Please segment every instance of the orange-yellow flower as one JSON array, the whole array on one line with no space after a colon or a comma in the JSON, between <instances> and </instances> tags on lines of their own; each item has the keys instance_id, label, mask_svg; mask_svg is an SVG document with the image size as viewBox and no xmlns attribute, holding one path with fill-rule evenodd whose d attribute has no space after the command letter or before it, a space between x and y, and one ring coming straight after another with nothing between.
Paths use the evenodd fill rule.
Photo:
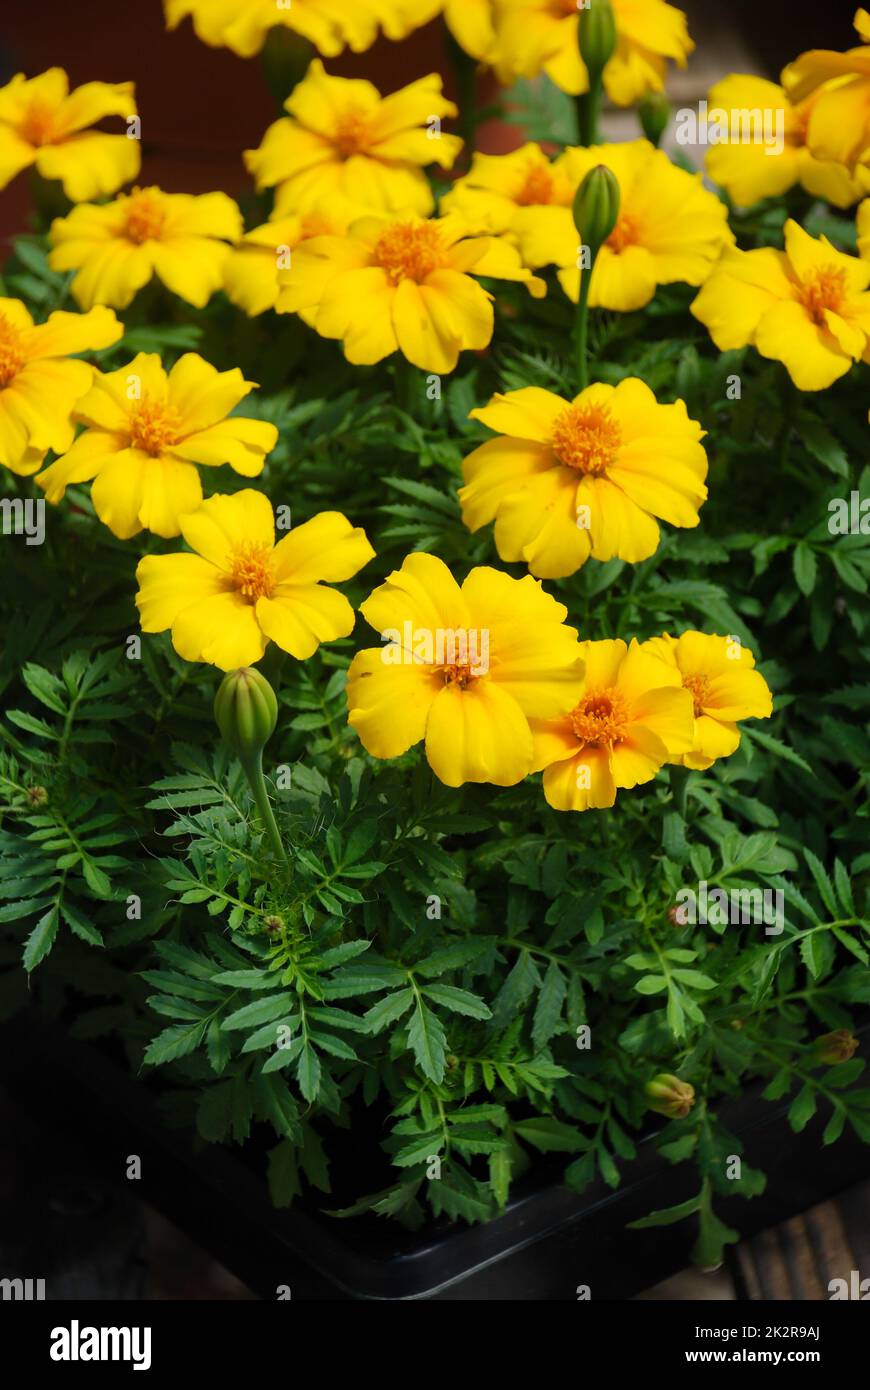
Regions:
<instances>
[{"instance_id":1,"label":"orange-yellow flower","mask_svg":"<svg viewBox=\"0 0 870 1390\"><path fill-rule=\"evenodd\" d=\"M691 748L693 736L692 700L676 668L633 641L629 645L619 640L588 641L582 644L586 670L584 685L574 709L556 720L531 720L535 744L534 767L544 770L543 782L546 801L558 811L601 809L614 805L618 789L629 789L652 780L663 765Z\"/></svg>"},{"instance_id":2,"label":"orange-yellow flower","mask_svg":"<svg viewBox=\"0 0 870 1390\"><path fill-rule=\"evenodd\" d=\"M526 562L531 572L542 579L572 575L591 556L602 561L616 557L634 564L653 555L661 538L656 517L680 527L697 527L699 509L706 498L707 463L701 426L689 418L683 402L662 406L641 380L629 377L616 386L593 384L570 402L535 386L494 396L489 405L470 413L498 434L470 454L463 463L465 485L459 492L464 523L473 531L495 519L495 540L499 555L506 562Z\"/></svg>"},{"instance_id":3,"label":"orange-yellow flower","mask_svg":"<svg viewBox=\"0 0 870 1390\"><path fill-rule=\"evenodd\" d=\"M415 24L408 0L164 0L167 27L176 28L187 15L191 16L197 36L210 46L225 46L244 58L259 53L271 28L287 28L312 43L323 56L336 56L347 46L355 52L363 52L374 43L380 26L390 38L402 38Z\"/></svg>"},{"instance_id":4,"label":"orange-yellow flower","mask_svg":"<svg viewBox=\"0 0 870 1390\"><path fill-rule=\"evenodd\" d=\"M582 687L583 667L575 629L563 625L568 611L529 576L519 581L486 566L473 569L460 587L439 558L415 552L360 607L365 618L380 634L385 646L358 652L348 672L349 721L372 756L393 759L424 739L428 762L441 781L452 787L471 781L513 786L531 771L533 744L529 724L531 716L552 717L570 708Z\"/></svg>"},{"instance_id":5,"label":"orange-yellow flower","mask_svg":"<svg viewBox=\"0 0 870 1390\"><path fill-rule=\"evenodd\" d=\"M706 327L721 352L752 344L762 356L783 362L797 388L806 391L823 390L848 372L856 360L870 360L870 263L839 252L823 235L816 240L791 219L785 225L785 249L762 248L746 252L729 248L692 305L692 312Z\"/></svg>"},{"instance_id":6,"label":"orange-yellow flower","mask_svg":"<svg viewBox=\"0 0 870 1390\"><path fill-rule=\"evenodd\" d=\"M589 305L621 312L635 311L650 303L659 285L680 282L695 286L704 284L726 247L734 243L724 203L704 186L701 174L689 174L645 140L567 150L561 165L575 189L595 166L603 165L615 175L620 187L620 211L616 225L597 256L591 278ZM562 268L557 275L564 290L574 300L578 298L580 279L579 239L569 208L551 210L546 220L532 218L518 230L518 242L525 264L537 267L551 262Z\"/></svg>"},{"instance_id":7,"label":"orange-yellow flower","mask_svg":"<svg viewBox=\"0 0 870 1390\"><path fill-rule=\"evenodd\" d=\"M185 660L207 662L227 671L260 661L270 641L297 659L307 660L322 643L350 635L356 616L346 597L328 585L349 579L375 555L362 529L353 527L340 512L323 512L293 529L276 544L272 504L264 494L246 488L233 496L213 496L180 520L183 537L194 553L146 556L137 566L138 593L136 599L143 633L170 631L174 648Z\"/></svg>"},{"instance_id":8,"label":"orange-yellow flower","mask_svg":"<svg viewBox=\"0 0 870 1390\"><path fill-rule=\"evenodd\" d=\"M710 178L725 189L734 202L745 208L764 198L780 196L798 184L815 197L822 198L839 207L850 207L870 186L870 178L865 184L843 165L819 158L809 147L809 128L814 107L825 89L821 88L800 102L794 104L784 88L764 78L748 75L731 75L715 85L709 93L709 108L729 113L729 141L711 146L706 159L706 169ZM759 113L760 119L769 121L771 130L781 120L784 139L782 149L758 139L741 141L741 129L734 129L730 123L731 113Z\"/></svg>"},{"instance_id":9,"label":"orange-yellow flower","mask_svg":"<svg viewBox=\"0 0 870 1390\"><path fill-rule=\"evenodd\" d=\"M53 68L30 80L18 73L0 92L0 190L22 170L33 165L44 179L60 180L67 197L76 203L112 194L123 184L136 177L140 167L140 142L123 134L108 134L88 129L108 116L133 117L136 113L133 84L86 83L70 92L67 75L62 68Z\"/></svg>"},{"instance_id":10,"label":"orange-yellow flower","mask_svg":"<svg viewBox=\"0 0 870 1390\"><path fill-rule=\"evenodd\" d=\"M156 275L169 290L200 309L220 286L231 242L237 242L243 231L242 217L234 201L221 191L202 195L168 194L155 187L134 190L105 205L83 204L51 224L49 265L59 271L77 270L71 286L73 296L83 309L100 303L126 309L138 291Z\"/></svg>"},{"instance_id":11,"label":"orange-yellow flower","mask_svg":"<svg viewBox=\"0 0 870 1390\"><path fill-rule=\"evenodd\" d=\"M73 410L91 386L95 369L74 355L111 346L121 338L124 328L110 309L98 308L85 315L54 311L44 324L35 325L28 309L17 299L0 298L0 462L23 477L38 471L49 449L61 453L72 445L75 429Z\"/></svg>"},{"instance_id":12,"label":"orange-yellow flower","mask_svg":"<svg viewBox=\"0 0 870 1390\"><path fill-rule=\"evenodd\" d=\"M130 538L144 528L168 538L179 534L182 515L197 508L203 499L197 465L211 467L228 464L245 478L261 473L265 458L277 441L277 427L267 422L229 414L256 385L246 381L238 369L222 373L192 352L181 357L167 374L156 354L139 354L127 367L108 374L96 374L92 388L76 406L75 418L87 426L68 450L35 479L52 503L60 502L67 486L93 480L92 499L97 516L121 539Z\"/></svg>"},{"instance_id":13,"label":"orange-yellow flower","mask_svg":"<svg viewBox=\"0 0 870 1390\"><path fill-rule=\"evenodd\" d=\"M442 80L437 74L424 77L384 98L370 82L328 75L318 59L284 104L288 115L269 127L258 150L245 151L245 162L260 188L277 187L275 215L328 210L330 214L346 218L368 212L388 212L409 209L426 216L435 207L431 187L423 171L431 163L450 169L462 145L460 138L441 132L440 121L457 114L457 108L442 96Z\"/></svg>"},{"instance_id":14,"label":"orange-yellow flower","mask_svg":"<svg viewBox=\"0 0 870 1390\"><path fill-rule=\"evenodd\" d=\"M224 289L230 301L253 317L275 307L280 291L279 271L291 265L293 252L305 241L315 236L340 235L346 231L346 221L339 217L316 212L277 217L245 234L226 260L224 271Z\"/></svg>"},{"instance_id":15,"label":"orange-yellow flower","mask_svg":"<svg viewBox=\"0 0 870 1390\"><path fill-rule=\"evenodd\" d=\"M686 631L678 639L666 634L643 643L643 649L667 662L678 672L684 688L690 693L693 703L694 729L691 749L669 760L700 771L709 768L718 758L730 756L740 745L739 721L749 718L769 718L772 712L772 695L761 673L754 669L755 661L751 652L735 637L714 636L695 631Z\"/></svg>"},{"instance_id":16,"label":"orange-yellow flower","mask_svg":"<svg viewBox=\"0 0 870 1390\"><path fill-rule=\"evenodd\" d=\"M807 143L815 158L840 164L865 179L870 177L870 114L870 13L861 7L855 14L855 27L865 44L844 53L827 50L813 50L805 53L783 70L783 84L792 101L801 102L812 93L817 93L808 121Z\"/></svg>"},{"instance_id":17,"label":"orange-yellow flower","mask_svg":"<svg viewBox=\"0 0 870 1390\"><path fill-rule=\"evenodd\" d=\"M524 282L533 294L543 294L546 286L523 267L515 247L495 237L467 237L464 224L456 217L426 220L410 215L364 217L352 223L345 237L314 237L298 248L289 270L279 273L283 287L276 306L278 312L297 312L324 337L343 340L346 359L355 364L373 364L398 351L424 371L443 374L454 370L461 350L485 348L491 340L494 322L491 296L472 277L482 276Z\"/></svg>"},{"instance_id":18,"label":"orange-yellow flower","mask_svg":"<svg viewBox=\"0 0 870 1390\"><path fill-rule=\"evenodd\" d=\"M576 95L588 90L588 74L579 53L578 27L583 21L582 7L574 0L494 0L495 28L494 62L500 81L511 84L518 76L532 78L543 70L564 91ZM663 0L612 0L618 35L617 49L604 71L605 88L611 100L619 106L630 106L650 91L663 91L668 59L684 68L694 45L689 37L685 14Z\"/></svg>"}]
</instances>

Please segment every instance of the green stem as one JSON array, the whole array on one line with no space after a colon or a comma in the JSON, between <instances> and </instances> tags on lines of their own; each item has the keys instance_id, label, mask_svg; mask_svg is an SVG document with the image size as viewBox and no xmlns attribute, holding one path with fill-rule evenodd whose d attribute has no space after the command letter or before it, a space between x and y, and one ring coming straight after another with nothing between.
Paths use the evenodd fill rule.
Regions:
<instances>
[{"instance_id":1,"label":"green stem","mask_svg":"<svg viewBox=\"0 0 870 1390\"><path fill-rule=\"evenodd\" d=\"M669 777L676 810L685 821L687 813L688 789L690 774L690 769L680 766L672 765L669 770Z\"/></svg>"},{"instance_id":2,"label":"green stem","mask_svg":"<svg viewBox=\"0 0 870 1390\"><path fill-rule=\"evenodd\" d=\"M256 806L276 856L285 864L289 866L289 861L273 812L262 769L262 757L260 753L253 762L242 761L242 765L251 788Z\"/></svg>"},{"instance_id":3,"label":"green stem","mask_svg":"<svg viewBox=\"0 0 870 1390\"><path fill-rule=\"evenodd\" d=\"M589 72L589 90L576 98L579 143L587 147L599 143L599 127L603 88L603 71Z\"/></svg>"},{"instance_id":4,"label":"green stem","mask_svg":"<svg viewBox=\"0 0 870 1390\"><path fill-rule=\"evenodd\" d=\"M580 285L575 328L575 354L577 370L578 389L583 392L589 384L588 353L588 304L590 285L594 263L593 257L590 269L580 271Z\"/></svg>"}]
</instances>

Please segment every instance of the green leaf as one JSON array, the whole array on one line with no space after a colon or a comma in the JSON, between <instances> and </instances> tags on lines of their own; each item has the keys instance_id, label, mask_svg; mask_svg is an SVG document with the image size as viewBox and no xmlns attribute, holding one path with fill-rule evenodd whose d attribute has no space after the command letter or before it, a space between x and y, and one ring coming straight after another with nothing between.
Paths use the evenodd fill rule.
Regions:
<instances>
[{"instance_id":1,"label":"green leaf","mask_svg":"<svg viewBox=\"0 0 870 1390\"><path fill-rule=\"evenodd\" d=\"M836 919L839 915L839 911L833 885L823 864L811 850L805 848L803 852L806 861L810 869L821 897L827 910L831 913L832 918Z\"/></svg>"},{"instance_id":2,"label":"green leaf","mask_svg":"<svg viewBox=\"0 0 870 1390\"><path fill-rule=\"evenodd\" d=\"M491 1011L482 999L466 990L442 984L432 984L424 987L422 991L425 996L453 1012L480 1020L490 1019Z\"/></svg>"},{"instance_id":3,"label":"green leaf","mask_svg":"<svg viewBox=\"0 0 870 1390\"><path fill-rule=\"evenodd\" d=\"M258 999L234 1012L223 1021L222 1028L226 1031L258 1026L274 1020L287 1013L289 1008L294 1001L294 996L288 993L283 993Z\"/></svg>"},{"instance_id":4,"label":"green leaf","mask_svg":"<svg viewBox=\"0 0 870 1390\"><path fill-rule=\"evenodd\" d=\"M48 955L54 943L59 923L58 906L55 904L41 917L26 940L23 956L23 965L28 974Z\"/></svg>"},{"instance_id":5,"label":"green leaf","mask_svg":"<svg viewBox=\"0 0 870 1390\"><path fill-rule=\"evenodd\" d=\"M647 1229L675 1224L699 1212L701 1200L700 1194L684 1202L669 1208L656 1210L641 1219L628 1223L628 1229Z\"/></svg>"},{"instance_id":6,"label":"green leaf","mask_svg":"<svg viewBox=\"0 0 870 1390\"><path fill-rule=\"evenodd\" d=\"M815 586L817 575L817 564L816 555L806 542L801 541L795 548L793 552L793 570L798 587L805 596L811 594Z\"/></svg>"},{"instance_id":7,"label":"green leaf","mask_svg":"<svg viewBox=\"0 0 870 1390\"><path fill-rule=\"evenodd\" d=\"M577 1152L587 1148L590 1142L575 1128L552 1116L537 1116L532 1119L516 1123L513 1128L515 1134L541 1152Z\"/></svg>"},{"instance_id":8,"label":"green leaf","mask_svg":"<svg viewBox=\"0 0 870 1390\"><path fill-rule=\"evenodd\" d=\"M438 1083L443 1079L446 1054L446 1036L443 1028L436 1015L427 1009L422 999L418 999L408 1030L408 1043L422 1071L431 1081Z\"/></svg>"},{"instance_id":9,"label":"green leaf","mask_svg":"<svg viewBox=\"0 0 870 1390\"><path fill-rule=\"evenodd\" d=\"M553 959L548 966L539 995L535 1012L532 1029L532 1040L536 1052L543 1050L558 1030L567 993L566 981L557 962Z\"/></svg>"}]
</instances>

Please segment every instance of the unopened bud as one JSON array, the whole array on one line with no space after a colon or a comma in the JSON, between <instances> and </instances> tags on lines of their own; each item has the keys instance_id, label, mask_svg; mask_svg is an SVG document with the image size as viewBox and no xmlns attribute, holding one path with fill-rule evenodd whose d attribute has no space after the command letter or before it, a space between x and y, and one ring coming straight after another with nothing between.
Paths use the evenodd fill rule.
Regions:
<instances>
[{"instance_id":1,"label":"unopened bud","mask_svg":"<svg viewBox=\"0 0 870 1390\"><path fill-rule=\"evenodd\" d=\"M645 1090L649 1109L672 1119L683 1118L688 1115L694 1104L695 1094L694 1089L690 1084L671 1074L660 1073L647 1083Z\"/></svg>"},{"instance_id":2,"label":"unopened bud","mask_svg":"<svg viewBox=\"0 0 870 1390\"><path fill-rule=\"evenodd\" d=\"M35 808L44 806L48 801L48 791L44 786L38 785L27 787L25 794L29 805Z\"/></svg>"},{"instance_id":3,"label":"unopened bud","mask_svg":"<svg viewBox=\"0 0 870 1390\"><path fill-rule=\"evenodd\" d=\"M671 923L678 928L684 928L688 923L688 919L687 904L673 904L668 910L667 916Z\"/></svg>"},{"instance_id":4,"label":"unopened bud","mask_svg":"<svg viewBox=\"0 0 870 1390\"><path fill-rule=\"evenodd\" d=\"M617 44L617 27L611 0L591 0L588 9L584 9L579 25L579 46L581 56L591 77L600 74L615 52Z\"/></svg>"},{"instance_id":5,"label":"unopened bud","mask_svg":"<svg viewBox=\"0 0 870 1390\"><path fill-rule=\"evenodd\" d=\"M621 197L618 180L611 170L603 165L598 165L588 173L578 188L573 205L573 219L583 245L589 248L593 262L601 247L614 230L619 216Z\"/></svg>"},{"instance_id":6,"label":"unopened bud","mask_svg":"<svg viewBox=\"0 0 870 1390\"><path fill-rule=\"evenodd\" d=\"M277 721L277 700L271 685L255 668L244 667L227 674L219 687L214 704L214 714L219 729L226 743L245 765L258 760L263 748L273 732Z\"/></svg>"},{"instance_id":7,"label":"unopened bud","mask_svg":"<svg viewBox=\"0 0 870 1390\"><path fill-rule=\"evenodd\" d=\"M833 1066L849 1060L860 1046L858 1040L848 1029L840 1029L816 1038L813 1044L818 1062Z\"/></svg>"},{"instance_id":8,"label":"unopened bud","mask_svg":"<svg viewBox=\"0 0 870 1390\"><path fill-rule=\"evenodd\" d=\"M638 109L638 114L643 131L647 139L654 145L658 147L670 122L672 114L672 106L664 92L651 92L642 101Z\"/></svg>"}]
</instances>

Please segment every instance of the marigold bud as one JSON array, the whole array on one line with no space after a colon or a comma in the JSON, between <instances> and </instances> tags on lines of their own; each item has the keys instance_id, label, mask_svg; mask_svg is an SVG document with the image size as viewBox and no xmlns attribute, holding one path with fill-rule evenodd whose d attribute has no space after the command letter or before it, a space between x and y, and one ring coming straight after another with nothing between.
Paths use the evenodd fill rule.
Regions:
<instances>
[{"instance_id":1,"label":"marigold bud","mask_svg":"<svg viewBox=\"0 0 870 1390\"><path fill-rule=\"evenodd\" d=\"M681 903L679 904L673 904L668 910L667 916L672 925L680 929L688 925L688 919L687 904Z\"/></svg>"},{"instance_id":2,"label":"marigold bud","mask_svg":"<svg viewBox=\"0 0 870 1390\"><path fill-rule=\"evenodd\" d=\"M619 216L621 196L618 180L611 170L599 164L588 173L578 188L573 205L573 219L583 245L589 248L593 262L604 242L614 230Z\"/></svg>"},{"instance_id":3,"label":"marigold bud","mask_svg":"<svg viewBox=\"0 0 870 1390\"><path fill-rule=\"evenodd\" d=\"M643 131L648 140L654 145L658 147L671 119L672 111L672 106L664 92L651 92L643 99L638 109L638 114Z\"/></svg>"},{"instance_id":4,"label":"marigold bud","mask_svg":"<svg viewBox=\"0 0 870 1390\"><path fill-rule=\"evenodd\" d=\"M849 1060L860 1046L858 1040L848 1029L840 1029L818 1037L814 1041L814 1047L818 1061L833 1066Z\"/></svg>"},{"instance_id":5,"label":"marigold bud","mask_svg":"<svg viewBox=\"0 0 870 1390\"><path fill-rule=\"evenodd\" d=\"M262 674L254 668L245 667L228 673L223 680L215 698L214 711L216 722L224 740L243 763L250 763L258 759L266 743L273 733L277 719L277 702L274 690Z\"/></svg>"},{"instance_id":6,"label":"marigold bud","mask_svg":"<svg viewBox=\"0 0 870 1390\"><path fill-rule=\"evenodd\" d=\"M44 786L38 785L27 787L25 794L29 805L36 808L44 806L48 801L48 791Z\"/></svg>"},{"instance_id":7,"label":"marigold bud","mask_svg":"<svg viewBox=\"0 0 870 1390\"><path fill-rule=\"evenodd\" d=\"M584 8L579 25L579 46L581 56L591 77L600 74L615 52L617 44L617 28L611 0L591 0L588 9Z\"/></svg>"},{"instance_id":8,"label":"marigold bud","mask_svg":"<svg viewBox=\"0 0 870 1390\"><path fill-rule=\"evenodd\" d=\"M672 1119L683 1118L688 1115L694 1104L695 1094L694 1089L690 1084L671 1074L660 1073L646 1084L645 1093L650 1109Z\"/></svg>"}]
</instances>

